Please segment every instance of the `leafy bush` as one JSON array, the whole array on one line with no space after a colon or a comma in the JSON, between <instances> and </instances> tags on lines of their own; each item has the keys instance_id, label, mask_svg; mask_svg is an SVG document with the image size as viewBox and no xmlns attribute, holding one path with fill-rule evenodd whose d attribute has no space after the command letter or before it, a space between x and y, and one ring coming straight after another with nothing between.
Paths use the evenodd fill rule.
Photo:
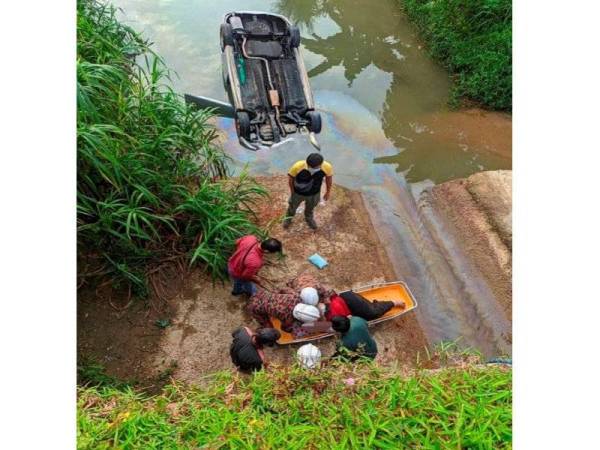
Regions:
<instances>
[{"instance_id":1,"label":"leafy bush","mask_svg":"<svg viewBox=\"0 0 600 450\"><path fill-rule=\"evenodd\" d=\"M454 96L468 98L493 109L508 110L512 109L512 0L403 0L402 2L409 17L415 22L433 57L441 61L456 77Z\"/></svg>"},{"instance_id":2,"label":"leafy bush","mask_svg":"<svg viewBox=\"0 0 600 450\"><path fill-rule=\"evenodd\" d=\"M237 182L224 181L228 174L226 156L214 142L216 131L208 122L210 111L192 109L168 86L169 70L136 31L116 21L114 7L91 0L79 0L77 22L77 215L79 270L81 281L96 278L115 287L128 288L138 295L147 295L150 273L156 273L162 263L179 258L189 263L200 262L215 276L224 277L227 256L237 238L244 234L261 232L250 222L252 201L266 192L243 175Z\"/></svg>"},{"instance_id":3,"label":"leafy bush","mask_svg":"<svg viewBox=\"0 0 600 450\"><path fill-rule=\"evenodd\" d=\"M464 369L449 368L431 372L422 371L407 377L388 369L379 369L369 364L349 365L334 364L317 371L307 371L295 367L279 368L247 377L230 372L220 372L206 388L175 384L167 385L160 395L150 396L131 389L116 389L108 387L83 387L78 390L78 445L79 449L96 448L154 448L167 449L190 448L304 449L339 448L391 449L406 448L469 448L494 449L511 448L512 434L512 412L511 371L500 367L468 367Z\"/></svg>"}]
</instances>

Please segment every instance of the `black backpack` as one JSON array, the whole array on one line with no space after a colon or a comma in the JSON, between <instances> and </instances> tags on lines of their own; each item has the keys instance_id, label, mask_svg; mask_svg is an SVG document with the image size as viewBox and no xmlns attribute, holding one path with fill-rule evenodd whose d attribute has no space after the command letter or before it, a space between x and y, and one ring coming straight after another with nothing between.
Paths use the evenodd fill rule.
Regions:
<instances>
[{"instance_id":1,"label":"black backpack","mask_svg":"<svg viewBox=\"0 0 600 450\"><path fill-rule=\"evenodd\" d=\"M298 174L294 179L294 188L295 192L301 195L306 195L310 193L314 185L314 181L313 177L308 170L304 169L298 173Z\"/></svg>"}]
</instances>

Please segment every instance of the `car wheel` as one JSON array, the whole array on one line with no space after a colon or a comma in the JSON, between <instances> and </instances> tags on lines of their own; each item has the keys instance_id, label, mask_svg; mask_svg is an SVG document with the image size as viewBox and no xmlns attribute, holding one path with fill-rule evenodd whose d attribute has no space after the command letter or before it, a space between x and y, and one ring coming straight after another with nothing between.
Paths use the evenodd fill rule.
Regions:
<instances>
[{"instance_id":1,"label":"car wheel","mask_svg":"<svg viewBox=\"0 0 600 450\"><path fill-rule=\"evenodd\" d=\"M224 51L226 45L233 45L233 34L232 30L231 25L227 23L223 23L220 27L220 39L221 51Z\"/></svg>"},{"instance_id":2,"label":"car wheel","mask_svg":"<svg viewBox=\"0 0 600 450\"><path fill-rule=\"evenodd\" d=\"M250 139L250 118L248 113L243 111L236 112L235 122L236 130L238 137L242 137L246 139Z\"/></svg>"},{"instance_id":3,"label":"car wheel","mask_svg":"<svg viewBox=\"0 0 600 450\"><path fill-rule=\"evenodd\" d=\"M299 47L301 39L299 28L296 26L290 26L289 30L290 32L290 44L292 48L296 48Z\"/></svg>"},{"instance_id":4,"label":"car wheel","mask_svg":"<svg viewBox=\"0 0 600 450\"><path fill-rule=\"evenodd\" d=\"M315 133L320 133L322 127L321 118L320 114L318 112L314 111L308 111L306 114L307 118L309 122L308 126L309 130Z\"/></svg>"}]
</instances>

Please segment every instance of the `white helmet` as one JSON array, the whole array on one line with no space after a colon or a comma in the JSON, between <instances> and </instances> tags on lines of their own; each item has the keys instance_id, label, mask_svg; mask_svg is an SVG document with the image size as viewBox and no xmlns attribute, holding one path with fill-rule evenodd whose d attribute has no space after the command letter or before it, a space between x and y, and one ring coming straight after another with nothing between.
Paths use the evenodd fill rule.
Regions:
<instances>
[{"instance_id":1,"label":"white helmet","mask_svg":"<svg viewBox=\"0 0 600 450\"><path fill-rule=\"evenodd\" d=\"M302 302L308 305L316 306L318 304L319 300L318 294L316 289L312 287L306 287L301 290L300 296L302 301Z\"/></svg>"},{"instance_id":2,"label":"white helmet","mask_svg":"<svg viewBox=\"0 0 600 450\"><path fill-rule=\"evenodd\" d=\"M297 357L301 366L308 369L312 369L318 367L320 363L321 357L321 352L318 347L310 343L308 343L300 347L297 352Z\"/></svg>"},{"instance_id":3,"label":"white helmet","mask_svg":"<svg viewBox=\"0 0 600 450\"><path fill-rule=\"evenodd\" d=\"M298 320L305 323L313 322L317 321L320 317L319 311L316 306L309 305L302 303L298 303L293 310L293 316Z\"/></svg>"}]
</instances>

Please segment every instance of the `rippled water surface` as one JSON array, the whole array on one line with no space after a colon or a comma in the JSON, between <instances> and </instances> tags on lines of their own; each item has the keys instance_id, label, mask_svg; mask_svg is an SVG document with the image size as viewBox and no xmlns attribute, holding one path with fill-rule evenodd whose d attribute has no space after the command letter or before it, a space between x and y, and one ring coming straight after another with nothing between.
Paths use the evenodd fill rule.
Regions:
<instances>
[{"instance_id":1,"label":"rippled water surface","mask_svg":"<svg viewBox=\"0 0 600 450\"><path fill-rule=\"evenodd\" d=\"M511 118L506 115L473 110L456 112L448 110L447 105L451 84L448 74L428 57L411 26L401 11L396 0L243 0L116 0L115 4L123 9L122 18L154 42L154 48L178 74L172 84L179 91L226 100L220 73L219 25L225 13L236 9L268 11L283 14L301 26L302 50L317 105L323 117L323 130L319 137L324 156L334 164L336 183L362 190L367 198L372 218L385 229L386 238L395 245L390 255L398 273L411 282L411 288L420 298L420 319L432 340L451 339L461 336L491 354L507 350L492 337L494 333L477 324L457 304L457 297L469 296L468 288L453 280L451 268L463 267L462 261L444 261L426 235L413 194L428 186L484 170L511 168ZM306 141L298 140L269 151L251 152L239 147L231 119L219 119L218 126L227 132L226 150L233 157L238 170L247 162L255 174L282 174L295 160L305 158L312 148ZM479 299L487 294L479 288L476 293Z\"/></svg>"}]
</instances>

